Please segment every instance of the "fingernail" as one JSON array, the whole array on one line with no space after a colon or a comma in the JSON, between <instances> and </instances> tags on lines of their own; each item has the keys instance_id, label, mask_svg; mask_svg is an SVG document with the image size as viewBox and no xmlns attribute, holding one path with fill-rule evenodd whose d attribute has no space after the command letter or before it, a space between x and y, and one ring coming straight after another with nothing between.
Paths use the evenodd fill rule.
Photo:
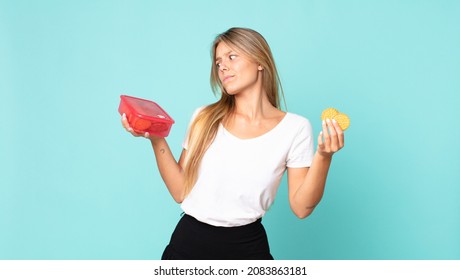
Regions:
<instances>
[{"instance_id":1,"label":"fingernail","mask_svg":"<svg viewBox=\"0 0 460 280\"><path fill-rule=\"evenodd\" d=\"M334 119L332 119L333 124L334 123L336 123L338 122Z\"/></svg>"},{"instance_id":2,"label":"fingernail","mask_svg":"<svg viewBox=\"0 0 460 280\"><path fill-rule=\"evenodd\" d=\"M326 120L329 124L331 121L328 117Z\"/></svg>"},{"instance_id":3,"label":"fingernail","mask_svg":"<svg viewBox=\"0 0 460 280\"><path fill-rule=\"evenodd\" d=\"M325 120L322 120L322 125L325 125Z\"/></svg>"}]
</instances>

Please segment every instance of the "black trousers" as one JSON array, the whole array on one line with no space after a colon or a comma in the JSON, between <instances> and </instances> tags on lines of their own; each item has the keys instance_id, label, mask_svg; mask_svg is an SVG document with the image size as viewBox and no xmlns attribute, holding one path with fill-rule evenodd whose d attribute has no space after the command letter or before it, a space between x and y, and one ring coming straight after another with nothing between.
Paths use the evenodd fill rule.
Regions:
<instances>
[{"instance_id":1,"label":"black trousers","mask_svg":"<svg viewBox=\"0 0 460 280\"><path fill-rule=\"evenodd\" d=\"M247 225L235 227L218 227L203 223L186 214L180 220L173 233L170 242L166 247L162 256L162 260L272 260L273 258L270 252L267 236L260 219L253 223Z\"/></svg>"}]
</instances>

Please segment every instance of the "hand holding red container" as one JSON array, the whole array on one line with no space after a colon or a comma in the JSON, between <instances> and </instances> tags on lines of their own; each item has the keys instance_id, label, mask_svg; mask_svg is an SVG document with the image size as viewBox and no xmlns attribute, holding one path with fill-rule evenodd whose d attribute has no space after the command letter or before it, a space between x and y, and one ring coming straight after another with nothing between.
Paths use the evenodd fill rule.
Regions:
<instances>
[{"instance_id":1,"label":"hand holding red container","mask_svg":"<svg viewBox=\"0 0 460 280\"><path fill-rule=\"evenodd\" d=\"M118 110L122 117L122 122L124 127L135 136L141 136L148 137L152 135L159 137L167 137L174 121L158 104L152 101L125 95L121 95L120 104Z\"/></svg>"}]
</instances>

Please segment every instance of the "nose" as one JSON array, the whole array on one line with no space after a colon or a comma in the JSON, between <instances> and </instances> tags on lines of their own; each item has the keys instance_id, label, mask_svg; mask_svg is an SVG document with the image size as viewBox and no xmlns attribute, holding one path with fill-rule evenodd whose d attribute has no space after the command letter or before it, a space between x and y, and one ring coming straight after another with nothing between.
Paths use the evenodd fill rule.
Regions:
<instances>
[{"instance_id":1,"label":"nose","mask_svg":"<svg viewBox=\"0 0 460 280\"><path fill-rule=\"evenodd\" d=\"M222 71L222 73L225 69L225 71L229 69L228 68L226 64L226 62L225 64L223 60L221 63L220 61L219 71Z\"/></svg>"}]
</instances>

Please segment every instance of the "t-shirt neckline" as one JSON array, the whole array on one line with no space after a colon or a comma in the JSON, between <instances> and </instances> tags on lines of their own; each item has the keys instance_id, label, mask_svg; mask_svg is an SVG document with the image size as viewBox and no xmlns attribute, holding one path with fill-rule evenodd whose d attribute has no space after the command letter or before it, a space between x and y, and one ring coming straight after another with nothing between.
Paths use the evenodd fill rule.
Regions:
<instances>
[{"instance_id":1,"label":"t-shirt neckline","mask_svg":"<svg viewBox=\"0 0 460 280\"><path fill-rule=\"evenodd\" d=\"M286 112L285 116L281 119L282 120L271 129L263 134L255 137L249 138L241 138L236 136L227 130L222 123L219 124L220 128L221 128L225 135L228 135L233 138L239 141L254 141L259 139L264 138L275 132L275 131L279 129L279 127L283 124L290 114L289 112Z\"/></svg>"}]
</instances>

